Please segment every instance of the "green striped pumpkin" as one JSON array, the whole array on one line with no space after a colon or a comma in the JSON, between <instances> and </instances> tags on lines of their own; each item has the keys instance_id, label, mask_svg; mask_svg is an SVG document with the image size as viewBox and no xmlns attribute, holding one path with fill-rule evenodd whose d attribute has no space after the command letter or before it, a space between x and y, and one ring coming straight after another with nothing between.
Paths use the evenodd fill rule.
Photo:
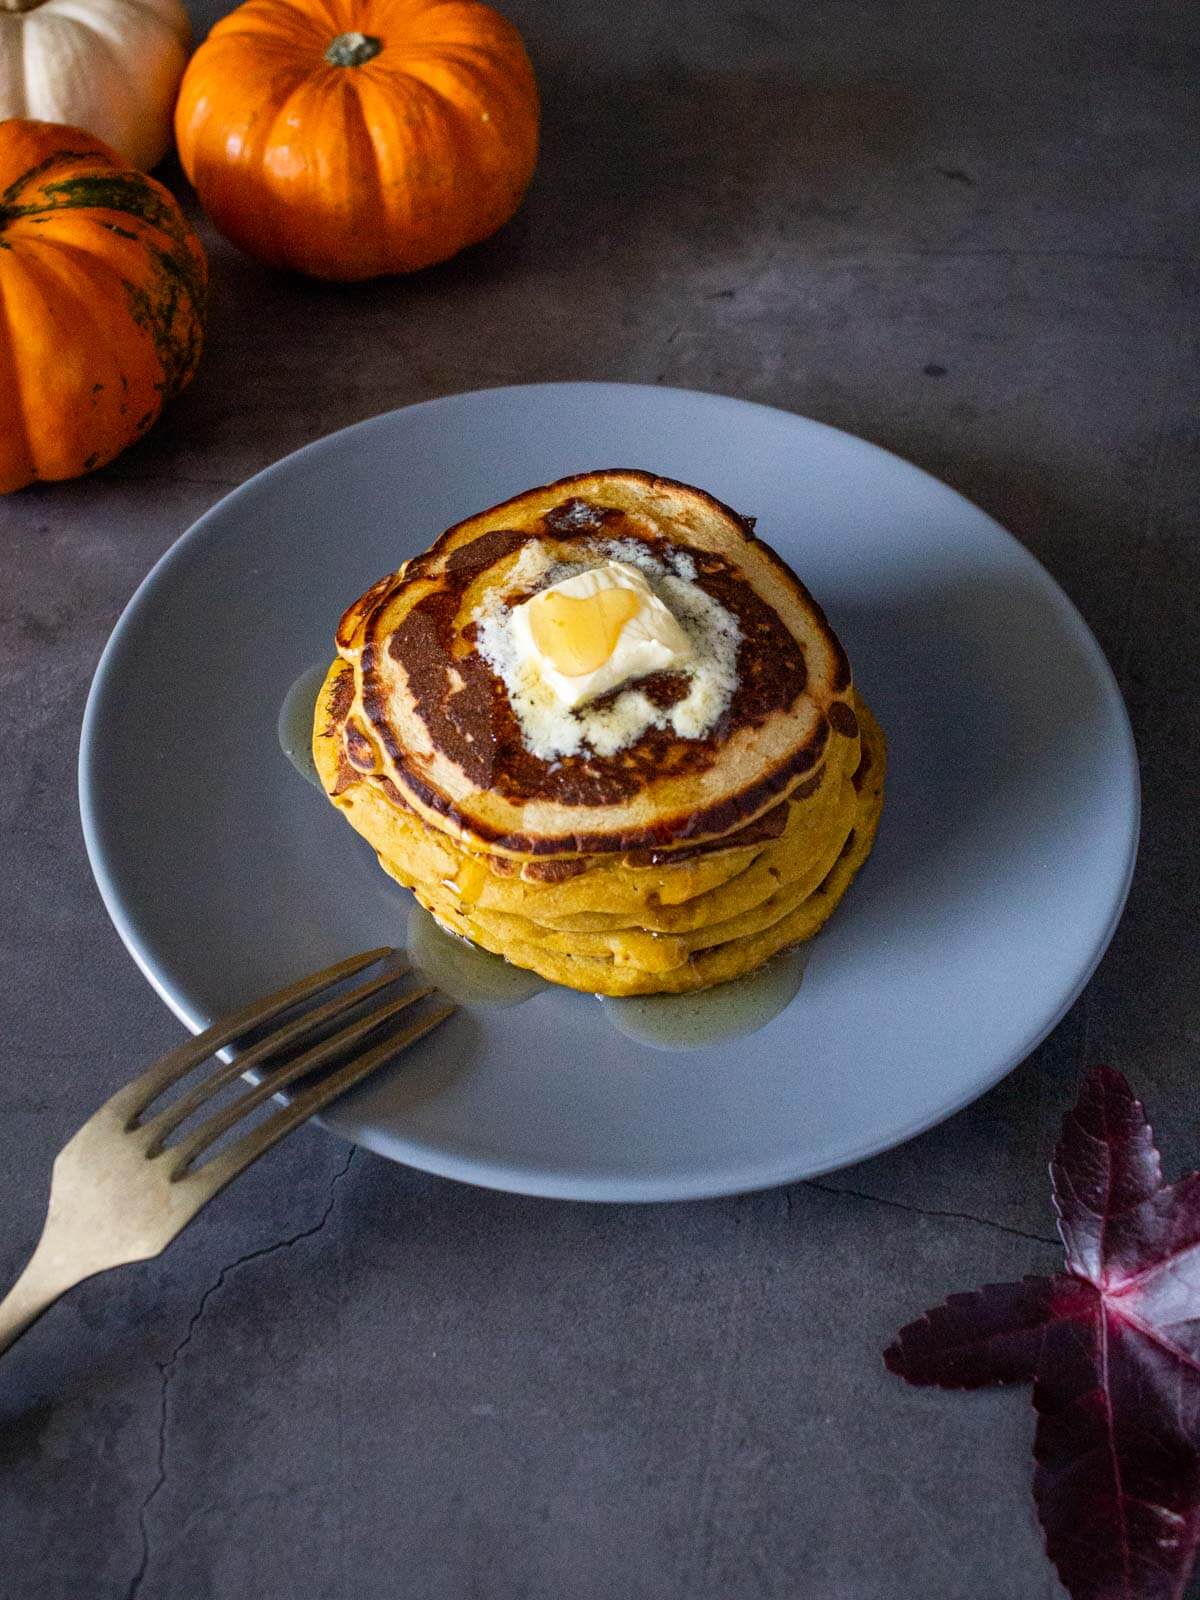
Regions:
<instances>
[{"instance_id":1,"label":"green striped pumpkin","mask_svg":"<svg viewBox=\"0 0 1200 1600\"><path fill-rule=\"evenodd\" d=\"M0 121L0 494L37 480L70 479L107 463L152 426L164 404L191 380L203 350L207 265L201 244L166 188L130 167L109 147L81 130L24 119Z\"/></svg>"}]
</instances>

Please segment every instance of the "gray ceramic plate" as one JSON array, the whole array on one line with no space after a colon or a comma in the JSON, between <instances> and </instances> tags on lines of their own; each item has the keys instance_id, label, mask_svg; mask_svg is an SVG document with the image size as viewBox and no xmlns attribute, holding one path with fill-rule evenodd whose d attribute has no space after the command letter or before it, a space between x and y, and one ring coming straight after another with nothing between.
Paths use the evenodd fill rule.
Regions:
<instances>
[{"instance_id":1,"label":"gray ceramic plate","mask_svg":"<svg viewBox=\"0 0 1200 1600\"><path fill-rule=\"evenodd\" d=\"M306 667L325 660L341 608L452 522L530 486L593 467L638 466L700 485L749 515L824 604L891 743L888 796L877 850L814 951L799 995L771 1023L735 1042L670 1053L625 1038L593 998L554 989L513 1007L464 1010L413 1055L342 1102L327 1125L385 1155L434 1172L518 1192L595 1200L663 1200L741 1191L814 1175L895 1145L975 1098L1031 1051L1076 998L1111 936L1128 889L1138 834L1138 771L1127 717L1107 663L1077 612L1035 560L994 522L945 486L877 448L812 421L733 399L647 387L568 383L459 394L376 418L316 443L254 478L204 516L153 569L122 616L97 671L83 727L80 800L89 855L109 912L131 953L168 1004L190 1027L349 951L402 940L407 898L384 878L364 844L280 754L276 720L288 687Z\"/></svg>"}]
</instances>

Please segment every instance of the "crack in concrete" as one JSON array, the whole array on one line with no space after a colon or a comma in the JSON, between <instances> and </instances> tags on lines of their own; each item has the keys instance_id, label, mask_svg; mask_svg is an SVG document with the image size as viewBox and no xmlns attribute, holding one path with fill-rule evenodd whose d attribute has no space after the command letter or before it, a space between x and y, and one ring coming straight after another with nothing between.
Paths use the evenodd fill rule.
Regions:
<instances>
[{"instance_id":1,"label":"crack in concrete","mask_svg":"<svg viewBox=\"0 0 1200 1600\"><path fill-rule=\"evenodd\" d=\"M322 1231L333 1212L337 1187L348 1172L356 1154L356 1147L352 1147L343 1166L332 1177L326 1206L315 1224L290 1236L244 1254L220 1270L215 1280L205 1289L183 1335L168 1359L157 1364L160 1372L160 1404L156 1478L139 1508L138 1520L141 1543L140 1561L126 1592L126 1600L137 1600L150 1565L149 1510L165 1485L167 1474L166 1457L169 1393L179 1359L191 1341L212 1296L218 1292L233 1271L254 1261L295 1245ZM917 1206L858 1190L805 1180L802 1186L824 1194L849 1198L920 1216L963 1221L1042 1244L1053 1245L1060 1241L965 1212ZM791 1201L788 1194L786 1211L790 1215Z\"/></svg>"},{"instance_id":2,"label":"crack in concrete","mask_svg":"<svg viewBox=\"0 0 1200 1600\"><path fill-rule=\"evenodd\" d=\"M965 1221L1010 1235L1046 1245L1061 1245L1059 1238L1037 1234L992 1220L961 1211L922 1207L861 1191L824 1184L814 1180L805 1180L804 1186L826 1194L847 1197L915 1215L941 1219Z\"/></svg>"},{"instance_id":3,"label":"crack in concrete","mask_svg":"<svg viewBox=\"0 0 1200 1600\"><path fill-rule=\"evenodd\" d=\"M164 1486L166 1479L166 1442L169 1392L178 1360L192 1338L210 1299L223 1285L230 1273L251 1262L284 1249L288 1249L322 1231L331 1216L336 1200L336 1188L348 1172L358 1149L352 1145L347 1160L331 1179L326 1207L315 1224L293 1235L246 1253L220 1270L215 1281L206 1288L182 1338L166 1362L157 1363L160 1375L160 1405L156 1478L139 1509L138 1519L141 1544L139 1564L126 1592L126 1600L136 1600L148 1570L150 1557L148 1518L150 1507Z\"/></svg>"}]
</instances>

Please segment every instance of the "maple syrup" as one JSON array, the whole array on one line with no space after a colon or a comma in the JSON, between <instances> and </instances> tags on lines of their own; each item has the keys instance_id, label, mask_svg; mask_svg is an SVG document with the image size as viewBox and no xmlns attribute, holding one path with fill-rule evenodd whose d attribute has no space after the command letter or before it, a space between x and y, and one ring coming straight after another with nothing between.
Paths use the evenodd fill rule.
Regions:
<instances>
[{"instance_id":1,"label":"maple syrup","mask_svg":"<svg viewBox=\"0 0 1200 1600\"><path fill-rule=\"evenodd\" d=\"M322 787L312 756L313 725L318 694L328 671L328 665L318 664L307 669L295 680L286 693L278 715L277 728L280 749L304 779L318 788Z\"/></svg>"},{"instance_id":2,"label":"maple syrup","mask_svg":"<svg viewBox=\"0 0 1200 1600\"><path fill-rule=\"evenodd\" d=\"M742 1037L762 1028L783 1011L799 991L809 956L809 945L782 954L749 976L690 995L597 996L607 1021L626 1037L658 1049L680 1051L701 1049ZM518 1005L555 986L531 972L515 966L443 928L415 899L409 909L406 948L413 965L460 1005L506 1008ZM321 663L301 673L286 693L277 721L280 748L299 774L316 787L322 787L311 755L312 729L317 698L328 669ZM449 885L465 904L477 903L488 876L485 864L466 856Z\"/></svg>"},{"instance_id":3,"label":"maple syrup","mask_svg":"<svg viewBox=\"0 0 1200 1600\"><path fill-rule=\"evenodd\" d=\"M657 1049L679 1051L702 1049L748 1035L767 1025L789 1005L801 987L809 956L809 946L803 945L779 955L748 976L691 994L675 995L664 994L626 997L598 997L609 1022L627 1037Z\"/></svg>"},{"instance_id":4,"label":"maple syrup","mask_svg":"<svg viewBox=\"0 0 1200 1600\"><path fill-rule=\"evenodd\" d=\"M406 947L412 965L452 999L465 1006L491 1006L505 1008L524 1003L553 986L532 972L513 966L502 958L480 949L465 939L444 929L429 912L414 900L409 911Z\"/></svg>"},{"instance_id":5,"label":"maple syrup","mask_svg":"<svg viewBox=\"0 0 1200 1600\"><path fill-rule=\"evenodd\" d=\"M444 880L445 887L451 890L461 904L468 907L477 904L481 897L489 876L487 866L477 858L468 855L464 855L453 879Z\"/></svg>"},{"instance_id":6,"label":"maple syrup","mask_svg":"<svg viewBox=\"0 0 1200 1600\"><path fill-rule=\"evenodd\" d=\"M638 594L632 590L614 587L602 589L590 596L575 597L549 590L529 602L530 633L537 649L563 675L573 677L596 671L611 657L625 625L640 611L642 602Z\"/></svg>"}]
</instances>

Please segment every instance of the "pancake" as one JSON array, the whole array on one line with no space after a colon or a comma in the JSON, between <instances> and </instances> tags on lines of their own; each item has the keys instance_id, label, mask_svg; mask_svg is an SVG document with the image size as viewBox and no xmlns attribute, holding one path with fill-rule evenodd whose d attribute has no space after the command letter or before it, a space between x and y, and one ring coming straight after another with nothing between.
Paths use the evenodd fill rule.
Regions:
<instances>
[{"instance_id":1,"label":"pancake","mask_svg":"<svg viewBox=\"0 0 1200 1600\"><path fill-rule=\"evenodd\" d=\"M864 795L856 825L839 851L837 859L811 895L756 932L703 949L677 965L652 970L582 955L548 951L540 941L496 940L462 908L443 901L440 910L391 863L381 860L381 866L406 887L414 888L418 898L449 931L555 983L586 992L616 996L695 992L748 975L778 954L814 937L833 913L872 848L882 809L883 773L881 741L878 774ZM869 737L883 736L863 709Z\"/></svg>"},{"instance_id":2,"label":"pancake","mask_svg":"<svg viewBox=\"0 0 1200 1600\"><path fill-rule=\"evenodd\" d=\"M604 994L687 992L740 976L822 927L870 850L881 812L886 756L883 735L854 690L846 656L815 601L745 520L700 491L634 471L589 474L530 492L450 529L425 553L379 582L345 613L315 715L313 753L326 794L376 851L381 865L453 933L560 984ZM525 667L508 646L518 609L545 589L581 592L613 561L622 564L620 582L663 603L688 632L669 669L640 671L550 714L526 691Z\"/></svg>"},{"instance_id":3,"label":"pancake","mask_svg":"<svg viewBox=\"0 0 1200 1600\"><path fill-rule=\"evenodd\" d=\"M754 537L752 524L701 491L634 471L588 474L529 492L446 531L429 550L374 586L345 613L337 634L338 654L355 669L346 750L357 770L390 780L414 810L470 847L521 857L587 855L719 838L763 813L821 763L837 703L849 711L850 671L844 652L815 601L769 547ZM694 567L696 587L736 618L743 639L736 690L716 735L683 739L669 729L652 728L637 743L605 757L588 750L549 761L531 753L502 684L475 647L479 613L492 593L503 595L530 546L551 562L593 561L615 547ZM669 696L677 686L661 682L650 691Z\"/></svg>"}]
</instances>

